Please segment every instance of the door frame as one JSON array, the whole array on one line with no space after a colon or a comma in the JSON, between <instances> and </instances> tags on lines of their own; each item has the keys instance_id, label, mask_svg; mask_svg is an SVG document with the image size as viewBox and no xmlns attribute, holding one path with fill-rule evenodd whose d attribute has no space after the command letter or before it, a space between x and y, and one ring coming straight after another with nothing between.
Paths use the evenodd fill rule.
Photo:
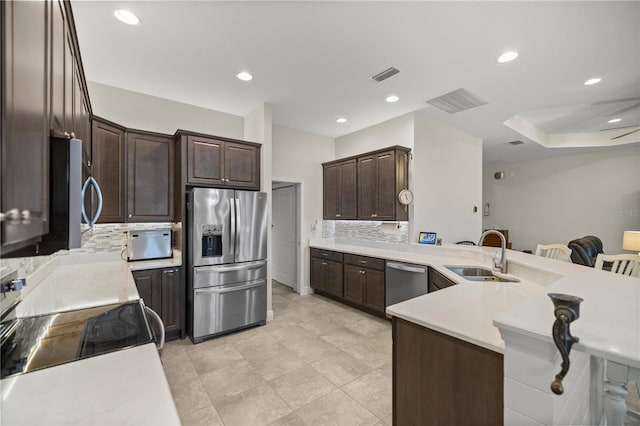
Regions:
<instances>
[{"instance_id":1,"label":"door frame","mask_svg":"<svg viewBox=\"0 0 640 426\"><path fill-rule=\"evenodd\" d=\"M297 271L296 284L294 290L299 294L307 294L304 290L305 264L303 261L304 257L302 241L303 229L304 184L304 180L293 178L277 177L273 176L271 180L272 188L274 183L282 183L291 184L294 186L296 197L296 215L297 219L296 240L297 245L296 256Z\"/></svg>"}]
</instances>

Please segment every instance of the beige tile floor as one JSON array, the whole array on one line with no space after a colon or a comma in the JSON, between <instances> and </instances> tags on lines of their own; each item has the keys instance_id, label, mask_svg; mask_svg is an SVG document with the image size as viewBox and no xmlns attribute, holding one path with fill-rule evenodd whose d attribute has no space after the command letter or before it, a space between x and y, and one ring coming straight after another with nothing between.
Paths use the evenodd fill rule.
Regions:
<instances>
[{"instance_id":1,"label":"beige tile floor","mask_svg":"<svg viewBox=\"0 0 640 426\"><path fill-rule=\"evenodd\" d=\"M274 282L273 291L274 320L264 325L194 345L188 339L167 343L162 358L165 372L183 425L391 425L392 396L391 391L391 326L389 322L316 295L300 296L283 285Z\"/></svg>"}]
</instances>

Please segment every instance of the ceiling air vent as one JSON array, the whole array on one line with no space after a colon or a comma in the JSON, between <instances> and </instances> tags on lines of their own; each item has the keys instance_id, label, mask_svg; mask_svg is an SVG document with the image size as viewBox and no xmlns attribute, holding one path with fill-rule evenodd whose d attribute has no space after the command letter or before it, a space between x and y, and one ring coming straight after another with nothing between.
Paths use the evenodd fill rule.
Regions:
<instances>
[{"instance_id":1,"label":"ceiling air vent","mask_svg":"<svg viewBox=\"0 0 640 426\"><path fill-rule=\"evenodd\" d=\"M514 146L518 145L521 145L525 143L526 142L524 142L520 140L518 140L509 142L507 143Z\"/></svg>"},{"instance_id":2,"label":"ceiling air vent","mask_svg":"<svg viewBox=\"0 0 640 426\"><path fill-rule=\"evenodd\" d=\"M377 82L381 82L395 75L400 72L399 70L393 67L391 67L371 77L371 79L377 81Z\"/></svg>"},{"instance_id":3,"label":"ceiling air vent","mask_svg":"<svg viewBox=\"0 0 640 426\"><path fill-rule=\"evenodd\" d=\"M488 102L462 88L446 94L427 101L427 103L448 113L453 114L486 104Z\"/></svg>"}]
</instances>

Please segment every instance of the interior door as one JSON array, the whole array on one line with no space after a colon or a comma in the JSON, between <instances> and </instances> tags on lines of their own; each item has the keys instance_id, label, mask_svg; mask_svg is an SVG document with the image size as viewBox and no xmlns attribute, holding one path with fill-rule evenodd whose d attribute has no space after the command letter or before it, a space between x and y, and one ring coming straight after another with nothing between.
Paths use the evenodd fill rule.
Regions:
<instances>
[{"instance_id":1,"label":"interior door","mask_svg":"<svg viewBox=\"0 0 640 426\"><path fill-rule=\"evenodd\" d=\"M279 282L292 288L296 288L297 264L297 256L296 252L297 242L297 218L296 211L297 207L295 186L287 186L289 187L278 188L273 190L272 215L273 261L273 277Z\"/></svg>"}]
</instances>

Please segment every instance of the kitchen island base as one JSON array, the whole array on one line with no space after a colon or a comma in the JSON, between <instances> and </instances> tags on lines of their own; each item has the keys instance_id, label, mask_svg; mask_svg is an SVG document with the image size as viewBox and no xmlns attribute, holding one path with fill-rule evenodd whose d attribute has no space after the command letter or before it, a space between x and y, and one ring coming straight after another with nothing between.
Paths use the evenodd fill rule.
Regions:
<instances>
[{"instance_id":1,"label":"kitchen island base","mask_svg":"<svg viewBox=\"0 0 640 426\"><path fill-rule=\"evenodd\" d=\"M392 325L393 335L393 425L494 425L503 424L503 355L407 321L394 316Z\"/></svg>"}]
</instances>

